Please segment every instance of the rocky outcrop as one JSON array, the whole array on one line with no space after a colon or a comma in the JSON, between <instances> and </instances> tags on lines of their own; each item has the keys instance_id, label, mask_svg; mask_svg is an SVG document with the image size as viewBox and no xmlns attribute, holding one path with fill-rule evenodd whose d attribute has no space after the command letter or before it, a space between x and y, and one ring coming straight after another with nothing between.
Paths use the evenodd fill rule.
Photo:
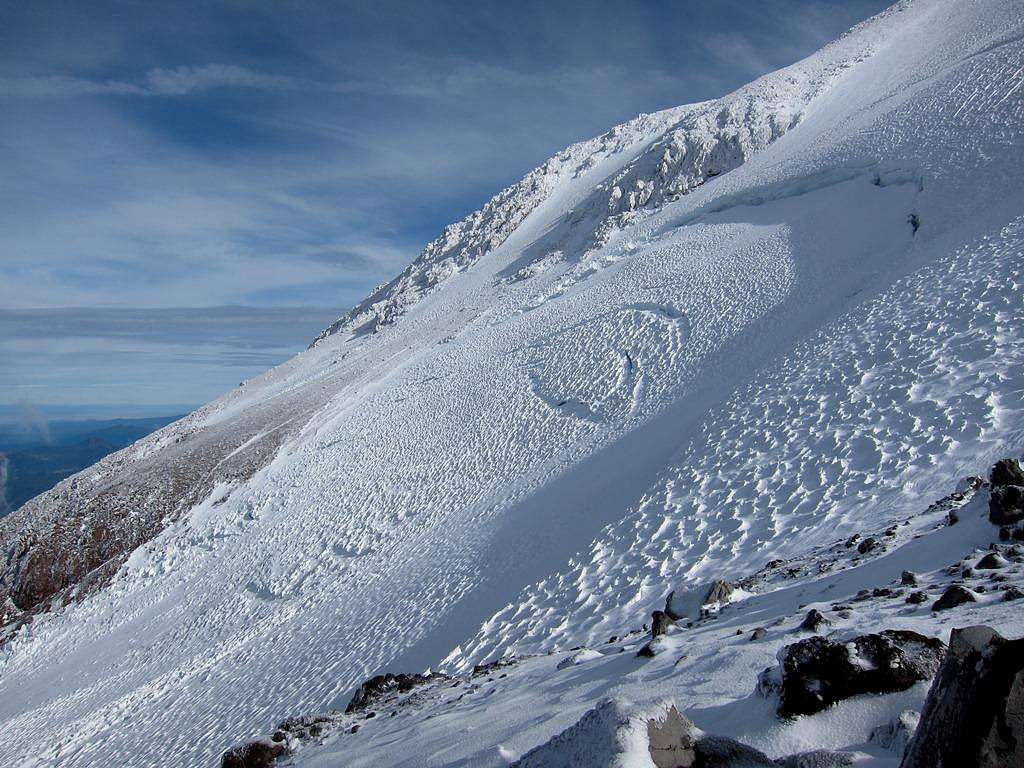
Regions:
<instances>
[{"instance_id":1,"label":"rocky outcrop","mask_svg":"<svg viewBox=\"0 0 1024 768\"><path fill-rule=\"evenodd\" d=\"M918 729L901 764L901 768L958 768L963 765L978 768L1005 768L1024 765L1024 639L1007 640L988 626L973 626L953 630L948 653L929 692Z\"/></svg>"},{"instance_id":2,"label":"rocky outcrop","mask_svg":"<svg viewBox=\"0 0 1024 768\"><path fill-rule=\"evenodd\" d=\"M765 670L759 678L758 689L761 694L778 696L777 713L783 717L812 714L850 697L867 693L891 693L905 690L921 680L929 679L936 671L945 651L945 646L940 640L904 630L886 630L877 634L867 634L844 640L814 637L786 646L778 654L779 665Z\"/></svg>"},{"instance_id":3,"label":"rocky outcrop","mask_svg":"<svg viewBox=\"0 0 1024 768\"><path fill-rule=\"evenodd\" d=\"M990 477L991 489L989 503L989 519L993 524L1002 526L1011 525L1024 520L1024 470L1017 459L1009 458L998 461L993 467Z\"/></svg>"},{"instance_id":4,"label":"rocky outcrop","mask_svg":"<svg viewBox=\"0 0 1024 768\"><path fill-rule=\"evenodd\" d=\"M271 768L280 756L284 754L285 748L283 744L261 739L234 747L226 752L222 757L221 768Z\"/></svg>"},{"instance_id":5,"label":"rocky outcrop","mask_svg":"<svg viewBox=\"0 0 1024 768\"><path fill-rule=\"evenodd\" d=\"M371 705L376 703L391 692L404 693L416 687L435 680L444 676L437 674L398 674L386 673L371 678L363 682L347 706L346 713L350 713L365 709Z\"/></svg>"}]
</instances>

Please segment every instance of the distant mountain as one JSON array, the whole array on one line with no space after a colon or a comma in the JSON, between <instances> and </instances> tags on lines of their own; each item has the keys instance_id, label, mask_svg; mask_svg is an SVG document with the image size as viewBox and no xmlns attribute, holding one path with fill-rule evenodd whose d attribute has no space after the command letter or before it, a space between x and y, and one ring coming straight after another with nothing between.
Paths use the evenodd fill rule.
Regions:
<instances>
[{"instance_id":1,"label":"distant mountain","mask_svg":"<svg viewBox=\"0 0 1024 768\"><path fill-rule=\"evenodd\" d=\"M16 510L30 499L51 488L64 479L95 463L110 453L126 447L156 430L178 419L180 415L157 417L76 421L51 421L46 426L46 441L38 431L28 430L19 425L0 425L0 517Z\"/></svg>"}]
</instances>

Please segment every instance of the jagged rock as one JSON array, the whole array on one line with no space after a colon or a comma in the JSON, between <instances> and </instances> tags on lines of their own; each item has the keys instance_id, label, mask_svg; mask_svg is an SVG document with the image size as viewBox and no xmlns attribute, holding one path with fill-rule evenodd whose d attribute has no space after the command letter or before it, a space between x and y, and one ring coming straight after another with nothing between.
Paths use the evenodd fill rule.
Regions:
<instances>
[{"instance_id":1,"label":"jagged rock","mask_svg":"<svg viewBox=\"0 0 1024 768\"><path fill-rule=\"evenodd\" d=\"M901 584L907 586L915 586L918 584L918 580L916 574L910 571L903 570L901 577Z\"/></svg>"},{"instance_id":2,"label":"jagged rock","mask_svg":"<svg viewBox=\"0 0 1024 768\"><path fill-rule=\"evenodd\" d=\"M965 567L961 572L961 577L967 579L972 578L976 575L972 567Z\"/></svg>"},{"instance_id":3,"label":"jagged rock","mask_svg":"<svg viewBox=\"0 0 1024 768\"><path fill-rule=\"evenodd\" d=\"M1024 486L1024 470L1021 466L1019 460L1012 458L1006 458L996 462L991 471L990 476L990 482L993 488L1005 486Z\"/></svg>"},{"instance_id":4,"label":"jagged rock","mask_svg":"<svg viewBox=\"0 0 1024 768\"><path fill-rule=\"evenodd\" d=\"M762 694L777 693L779 700L777 709L779 716L788 717L819 712L839 701L862 693L890 693L905 690L917 682L932 676L944 654L945 646L940 640L904 630L886 630L877 634L862 635L846 641L814 637L803 640L781 649L778 655L780 665L764 670L759 678L758 689Z\"/></svg>"},{"instance_id":5,"label":"jagged rock","mask_svg":"<svg viewBox=\"0 0 1024 768\"><path fill-rule=\"evenodd\" d=\"M921 590L912 592L906 599L906 602L910 604L920 604L926 602L928 599L928 594Z\"/></svg>"},{"instance_id":6,"label":"jagged rock","mask_svg":"<svg viewBox=\"0 0 1024 768\"><path fill-rule=\"evenodd\" d=\"M361 684L358 690L346 708L346 713L357 711L380 699L384 695L392 691L405 692L417 686L443 676L438 674L397 674L388 673L372 677ZM474 667L474 674L477 674L478 667Z\"/></svg>"},{"instance_id":7,"label":"jagged rock","mask_svg":"<svg viewBox=\"0 0 1024 768\"><path fill-rule=\"evenodd\" d=\"M995 570L1005 567L1009 562L997 552L990 552L979 560L975 567L981 570Z\"/></svg>"},{"instance_id":8,"label":"jagged rock","mask_svg":"<svg viewBox=\"0 0 1024 768\"><path fill-rule=\"evenodd\" d=\"M670 627L675 626L675 621L666 613L656 609L652 614L652 618L651 627L652 637L656 637L667 634Z\"/></svg>"},{"instance_id":9,"label":"jagged rock","mask_svg":"<svg viewBox=\"0 0 1024 768\"><path fill-rule=\"evenodd\" d=\"M513 657L503 657L498 659L473 666L472 676L478 676L484 674L488 674L498 669L514 665L517 660ZM579 650L577 648L571 650Z\"/></svg>"},{"instance_id":10,"label":"jagged rock","mask_svg":"<svg viewBox=\"0 0 1024 768\"><path fill-rule=\"evenodd\" d=\"M1011 529L1007 526L1001 526L999 530L999 540L1004 542L1010 540L1011 536Z\"/></svg>"},{"instance_id":11,"label":"jagged rock","mask_svg":"<svg viewBox=\"0 0 1024 768\"><path fill-rule=\"evenodd\" d=\"M989 504L989 519L991 523L1002 526L1016 523L1024 519L1024 487L1017 485L1005 485L1000 487L994 487L990 493Z\"/></svg>"},{"instance_id":12,"label":"jagged rock","mask_svg":"<svg viewBox=\"0 0 1024 768\"><path fill-rule=\"evenodd\" d=\"M811 609L806 615L804 619L800 625L799 629L806 631L817 632L822 628L830 625L831 621L826 618L821 612L816 609Z\"/></svg>"},{"instance_id":13,"label":"jagged rock","mask_svg":"<svg viewBox=\"0 0 1024 768\"><path fill-rule=\"evenodd\" d=\"M842 768L851 765L855 762L854 755L850 753L834 751L825 749L821 749L796 754L781 758L775 761L775 765L785 768Z\"/></svg>"},{"instance_id":14,"label":"jagged rock","mask_svg":"<svg viewBox=\"0 0 1024 768\"><path fill-rule=\"evenodd\" d=\"M752 632L750 637L750 641L757 641L762 639L767 636L767 630L763 627L756 627Z\"/></svg>"},{"instance_id":15,"label":"jagged rock","mask_svg":"<svg viewBox=\"0 0 1024 768\"><path fill-rule=\"evenodd\" d=\"M261 739L234 747L226 752L222 757L221 768L270 768L285 751L284 745Z\"/></svg>"},{"instance_id":16,"label":"jagged rock","mask_svg":"<svg viewBox=\"0 0 1024 768\"><path fill-rule=\"evenodd\" d=\"M913 736L918 726L920 718L920 713L914 710L908 710L903 711L894 717L889 722L875 728L872 732L869 740L888 750L892 751L898 755L902 755Z\"/></svg>"},{"instance_id":17,"label":"jagged rock","mask_svg":"<svg viewBox=\"0 0 1024 768\"><path fill-rule=\"evenodd\" d=\"M973 602L977 602L977 599L972 591L961 585L954 584L947 588L938 600L932 606L932 611L940 611L947 610L966 603Z\"/></svg>"},{"instance_id":18,"label":"jagged rock","mask_svg":"<svg viewBox=\"0 0 1024 768\"><path fill-rule=\"evenodd\" d=\"M858 543L857 550L861 555L866 554L875 548L877 544L877 540L873 537L869 537Z\"/></svg>"},{"instance_id":19,"label":"jagged rock","mask_svg":"<svg viewBox=\"0 0 1024 768\"><path fill-rule=\"evenodd\" d=\"M697 759L694 747L693 730L693 723L681 715L673 704L668 710L663 720L653 719L647 720L647 733L651 760L657 768L691 768Z\"/></svg>"},{"instance_id":20,"label":"jagged rock","mask_svg":"<svg viewBox=\"0 0 1024 768\"><path fill-rule=\"evenodd\" d=\"M973 626L953 630L948 653L928 694L918 730L901 763L901 768L931 768L935 766L990 768L1005 768L1024 765L1024 639L1007 640L988 626Z\"/></svg>"}]
</instances>

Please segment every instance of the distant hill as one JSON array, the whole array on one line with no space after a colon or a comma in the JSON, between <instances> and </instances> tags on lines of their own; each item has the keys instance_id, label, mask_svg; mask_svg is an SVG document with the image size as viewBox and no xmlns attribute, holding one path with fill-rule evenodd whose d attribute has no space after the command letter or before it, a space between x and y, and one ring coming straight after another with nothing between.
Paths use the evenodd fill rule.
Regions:
<instances>
[{"instance_id":1,"label":"distant hill","mask_svg":"<svg viewBox=\"0 0 1024 768\"><path fill-rule=\"evenodd\" d=\"M180 415L158 417L49 422L45 436L37 430L27 431L22 425L0 425L0 517L12 512L30 499L54 486L63 479L95 463L110 453L125 447L165 425L179 419Z\"/></svg>"}]
</instances>

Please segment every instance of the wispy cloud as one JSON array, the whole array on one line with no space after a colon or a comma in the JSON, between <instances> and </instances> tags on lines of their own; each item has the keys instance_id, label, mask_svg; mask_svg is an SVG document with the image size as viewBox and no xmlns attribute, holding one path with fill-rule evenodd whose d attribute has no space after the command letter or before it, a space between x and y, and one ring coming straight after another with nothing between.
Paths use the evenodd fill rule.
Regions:
<instances>
[{"instance_id":1,"label":"wispy cloud","mask_svg":"<svg viewBox=\"0 0 1024 768\"><path fill-rule=\"evenodd\" d=\"M13 78L0 78L0 96L35 98L106 95L121 96L181 96L221 88L246 88L266 90L299 88L301 84L288 77L257 72L237 65L217 64L207 64L200 66L180 66L173 68L153 68L137 81L112 80L93 80L59 75Z\"/></svg>"}]
</instances>

